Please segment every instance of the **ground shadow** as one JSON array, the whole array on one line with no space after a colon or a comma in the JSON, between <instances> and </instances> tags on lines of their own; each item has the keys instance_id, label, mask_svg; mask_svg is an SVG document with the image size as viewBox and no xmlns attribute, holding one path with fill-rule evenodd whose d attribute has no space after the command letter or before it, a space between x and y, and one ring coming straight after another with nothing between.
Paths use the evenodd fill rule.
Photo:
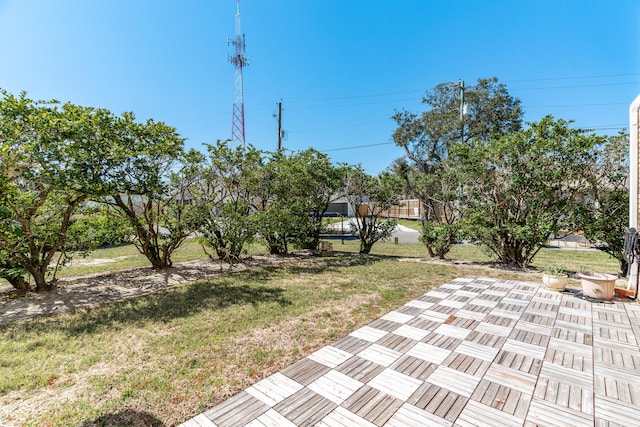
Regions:
<instances>
[{"instance_id":1,"label":"ground shadow","mask_svg":"<svg viewBox=\"0 0 640 427\"><path fill-rule=\"evenodd\" d=\"M83 427L142 427L163 427L165 424L153 415L145 412L136 411L129 409L120 412L104 414L94 420L88 421L80 425Z\"/></svg>"}]
</instances>

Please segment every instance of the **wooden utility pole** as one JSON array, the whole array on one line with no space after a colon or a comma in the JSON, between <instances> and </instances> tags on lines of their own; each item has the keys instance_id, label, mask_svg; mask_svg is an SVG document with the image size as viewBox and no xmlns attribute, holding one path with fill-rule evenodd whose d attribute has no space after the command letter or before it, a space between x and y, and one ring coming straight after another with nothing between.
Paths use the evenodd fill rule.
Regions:
<instances>
[{"instance_id":1,"label":"wooden utility pole","mask_svg":"<svg viewBox=\"0 0 640 427\"><path fill-rule=\"evenodd\" d=\"M282 133L282 100L281 100L277 103L278 107L278 111L277 115L278 119L278 128L277 147L277 151L281 150L281 144L283 131Z\"/></svg>"}]
</instances>

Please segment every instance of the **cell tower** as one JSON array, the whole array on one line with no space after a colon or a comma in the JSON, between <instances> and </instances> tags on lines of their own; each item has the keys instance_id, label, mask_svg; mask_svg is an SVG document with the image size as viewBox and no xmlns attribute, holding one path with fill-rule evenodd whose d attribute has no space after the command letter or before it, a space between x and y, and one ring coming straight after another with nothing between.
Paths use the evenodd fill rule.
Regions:
<instances>
[{"instance_id":1,"label":"cell tower","mask_svg":"<svg viewBox=\"0 0 640 427\"><path fill-rule=\"evenodd\" d=\"M235 67L234 105L233 105L232 128L232 140L242 144L243 148L245 144L244 105L243 90L243 76L242 71L244 66L248 65L248 60L245 54L245 38L241 31L240 8L240 0L237 0L237 12L235 16L235 36L233 40L229 42L234 48L233 54L229 54L229 60Z\"/></svg>"}]
</instances>

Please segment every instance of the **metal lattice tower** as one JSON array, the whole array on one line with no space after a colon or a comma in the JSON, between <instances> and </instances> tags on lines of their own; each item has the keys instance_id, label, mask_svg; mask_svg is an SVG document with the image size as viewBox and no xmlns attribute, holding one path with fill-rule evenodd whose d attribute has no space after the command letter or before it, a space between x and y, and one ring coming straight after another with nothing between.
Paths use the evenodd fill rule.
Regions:
<instances>
[{"instance_id":1,"label":"metal lattice tower","mask_svg":"<svg viewBox=\"0 0 640 427\"><path fill-rule=\"evenodd\" d=\"M245 144L244 103L243 92L243 76L242 71L244 66L248 65L248 60L245 54L245 37L241 32L240 9L240 0L237 0L237 12L235 16L235 36L233 40L228 43L234 46L234 53L229 55L229 60L235 67L234 105L233 105L232 128L232 140L242 144L243 148Z\"/></svg>"}]
</instances>

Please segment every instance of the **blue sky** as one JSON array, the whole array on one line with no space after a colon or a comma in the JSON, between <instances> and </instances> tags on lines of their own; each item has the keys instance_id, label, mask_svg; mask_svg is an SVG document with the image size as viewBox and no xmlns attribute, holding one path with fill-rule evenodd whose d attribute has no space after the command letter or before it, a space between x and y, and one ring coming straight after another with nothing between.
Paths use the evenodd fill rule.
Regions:
<instances>
[{"instance_id":1,"label":"blue sky","mask_svg":"<svg viewBox=\"0 0 640 427\"><path fill-rule=\"evenodd\" d=\"M404 153L390 142L395 123L389 118L398 110L422 111L421 95L441 82L464 80L469 86L479 78L496 76L523 105L527 122L549 115L575 121L575 126L612 134L627 126L629 105L640 92L640 0L484 0L241 0L242 31L246 34L246 52L251 64L244 69L246 141L263 150L275 150L277 137L276 102L283 100L284 147L295 151L312 147L327 153L336 162L361 163L370 174L379 173ZM234 37L236 0L0 0L0 87L14 94L26 90L31 98L67 101L82 105L107 108L115 113L132 110L141 121L150 118L175 126L189 147L202 148L201 143L230 138L235 69L227 60L227 38Z\"/></svg>"}]
</instances>

